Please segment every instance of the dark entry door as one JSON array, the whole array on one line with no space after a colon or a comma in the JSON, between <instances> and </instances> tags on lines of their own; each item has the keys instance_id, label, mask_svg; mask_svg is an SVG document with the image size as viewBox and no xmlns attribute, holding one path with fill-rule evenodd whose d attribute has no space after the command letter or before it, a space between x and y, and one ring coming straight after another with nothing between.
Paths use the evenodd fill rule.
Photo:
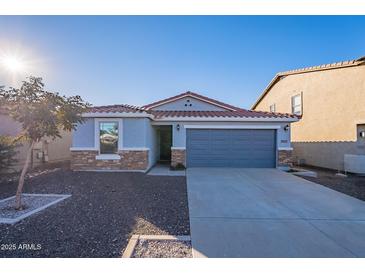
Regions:
<instances>
[{"instance_id":1,"label":"dark entry door","mask_svg":"<svg viewBox=\"0 0 365 274\"><path fill-rule=\"evenodd\" d=\"M160 132L159 136L160 140L160 161L170 161L171 159L172 136L172 126L161 126L160 128Z\"/></svg>"}]
</instances>

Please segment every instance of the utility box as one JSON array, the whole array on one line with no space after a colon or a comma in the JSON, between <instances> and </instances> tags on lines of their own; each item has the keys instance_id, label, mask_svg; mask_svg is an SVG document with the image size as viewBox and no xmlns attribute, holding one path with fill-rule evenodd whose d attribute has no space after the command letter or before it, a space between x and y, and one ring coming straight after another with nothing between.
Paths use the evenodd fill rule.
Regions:
<instances>
[{"instance_id":1,"label":"utility box","mask_svg":"<svg viewBox=\"0 0 365 274\"><path fill-rule=\"evenodd\" d=\"M344 157L344 168L346 172L356 173L357 174L361 174L365 175L365 155L359 155L349 154L345 154Z\"/></svg>"}]
</instances>

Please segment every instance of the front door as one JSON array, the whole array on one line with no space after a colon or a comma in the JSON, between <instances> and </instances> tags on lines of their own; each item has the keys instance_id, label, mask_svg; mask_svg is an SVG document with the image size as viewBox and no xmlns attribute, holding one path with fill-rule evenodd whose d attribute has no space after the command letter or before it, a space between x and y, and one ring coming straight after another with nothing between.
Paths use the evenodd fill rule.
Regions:
<instances>
[{"instance_id":1,"label":"front door","mask_svg":"<svg viewBox=\"0 0 365 274\"><path fill-rule=\"evenodd\" d=\"M159 137L160 149L160 161L167 162L167 161L171 161L171 157L172 137L172 126L160 126L160 133Z\"/></svg>"}]
</instances>

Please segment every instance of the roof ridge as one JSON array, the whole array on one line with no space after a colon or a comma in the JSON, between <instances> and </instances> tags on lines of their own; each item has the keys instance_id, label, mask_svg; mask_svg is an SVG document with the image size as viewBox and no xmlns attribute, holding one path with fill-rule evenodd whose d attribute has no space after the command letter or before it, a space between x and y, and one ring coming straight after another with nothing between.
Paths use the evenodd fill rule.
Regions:
<instances>
[{"instance_id":1,"label":"roof ridge","mask_svg":"<svg viewBox=\"0 0 365 274\"><path fill-rule=\"evenodd\" d=\"M164 111L168 111L177 112L175 111L182 112L202 112L200 111L209 112L213 112L217 111L224 112L232 112L232 110L177 110L179 109L175 110L157 110L151 109L148 111L155 111L153 112ZM242 110L246 111L250 111L248 110L242 109Z\"/></svg>"},{"instance_id":2,"label":"roof ridge","mask_svg":"<svg viewBox=\"0 0 365 274\"><path fill-rule=\"evenodd\" d=\"M365 62L365 55L361 57L356 59L343 61L318 65L294 69L280 72L277 73L277 75L282 76L294 74L304 72L309 72L327 69L331 69L344 67L356 65L360 64L364 62Z\"/></svg>"},{"instance_id":3,"label":"roof ridge","mask_svg":"<svg viewBox=\"0 0 365 274\"><path fill-rule=\"evenodd\" d=\"M156 106L168 103L170 101L176 100L182 98L186 96L192 96L202 100L209 101L214 104L219 105L224 108L234 110L240 110L241 108L228 104L206 96L204 96L195 92L189 91L187 91L171 97L170 97L142 106L142 108L147 109L147 110L155 106Z\"/></svg>"},{"instance_id":4,"label":"roof ridge","mask_svg":"<svg viewBox=\"0 0 365 274\"><path fill-rule=\"evenodd\" d=\"M115 104L111 105L91 106L91 112L100 112L100 110L106 110L106 112L118 112L122 111L131 112L141 112L145 111L142 107L126 104Z\"/></svg>"},{"instance_id":5,"label":"roof ridge","mask_svg":"<svg viewBox=\"0 0 365 274\"><path fill-rule=\"evenodd\" d=\"M92 106L92 108L110 107L121 107L119 106L125 107L137 109L141 109L142 107L137 106L128 104L111 104L109 105L104 105Z\"/></svg>"}]
</instances>

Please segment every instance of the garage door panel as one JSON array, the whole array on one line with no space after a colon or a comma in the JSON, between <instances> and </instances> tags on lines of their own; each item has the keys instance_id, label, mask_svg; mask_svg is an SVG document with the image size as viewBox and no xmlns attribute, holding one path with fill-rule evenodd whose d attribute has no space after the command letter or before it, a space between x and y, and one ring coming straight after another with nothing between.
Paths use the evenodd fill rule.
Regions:
<instances>
[{"instance_id":1,"label":"garage door panel","mask_svg":"<svg viewBox=\"0 0 365 274\"><path fill-rule=\"evenodd\" d=\"M246 146L247 145L252 144L252 140L243 140L233 139L231 142L232 145L234 146L241 147L242 145Z\"/></svg>"},{"instance_id":2,"label":"garage door panel","mask_svg":"<svg viewBox=\"0 0 365 274\"><path fill-rule=\"evenodd\" d=\"M255 151L264 151L268 150L273 151L276 147L275 145L267 144L268 143L256 142L252 142L251 145L253 149L254 147Z\"/></svg>"},{"instance_id":3,"label":"garage door panel","mask_svg":"<svg viewBox=\"0 0 365 274\"><path fill-rule=\"evenodd\" d=\"M275 167L276 159L276 138L275 130L257 130L245 129L241 130L233 129L187 129L187 166L190 167Z\"/></svg>"},{"instance_id":4,"label":"garage door panel","mask_svg":"<svg viewBox=\"0 0 365 274\"><path fill-rule=\"evenodd\" d=\"M275 144L272 143L270 139L266 140L251 140L253 141L249 143L252 145L253 145L265 147L275 147Z\"/></svg>"}]
</instances>

